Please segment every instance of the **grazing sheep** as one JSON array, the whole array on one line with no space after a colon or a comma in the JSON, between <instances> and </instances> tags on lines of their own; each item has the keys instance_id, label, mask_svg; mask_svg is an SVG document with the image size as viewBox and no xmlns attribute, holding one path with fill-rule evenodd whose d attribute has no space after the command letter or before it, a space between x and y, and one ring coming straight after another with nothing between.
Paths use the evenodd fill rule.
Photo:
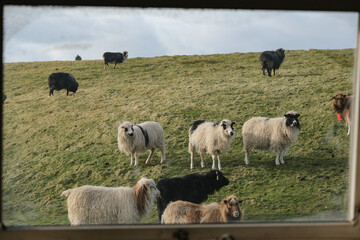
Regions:
<instances>
[{"instance_id":1,"label":"grazing sheep","mask_svg":"<svg viewBox=\"0 0 360 240\"><path fill-rule=\"evenodd\" d=\"M335 112L338 113L338 119L340 120L344 120L348 128L347 136L348 135L350 135L351 117L351 108L352 96L348 96L345 94L341 92L336 92L332 98L332 106Z\"/></svg>"},{"instance_id":2,"label":"grazing sheep","mask_svg":"<svg viewBox=\"0 0 360 240\"><path fill-rule=\"evenodd\" d=\"M283 155L285 155L292 144L296 142L297 138L300 128L300 124L298 118L300 116L297 112L291 111L284 115L284 117L275 118L257 117L252 118L244 123L242 130L244 150L245 152L245 163L249 165L249 154L251 150L271 150L276 152L276 157L275 164L277 165L284 164Z\"/></svg>"},{"instance_id":3,"label":"grazing sheep","mask_svg":"<svg viewBox=\"0 0 360 240\"><path fill-rule=\"evenodd\" d=\"M126 51L122 52L124 53L116 52L117 53L110 52L106 52L103 54L104 64L104 69L106 69L106 64L109 67L108 63L114 63L114 69L116 68L116 64L119 64L119 70L120 68L120 63L123 63L128 57L128 52Z\"/></svg>"},{"instance_id":4,"label":"grazing sheep","mask_svg":"<svg viewBox=\"0 0 360 240\"><path fill-rule=\"evenodd\" d=\"M218 170L212 170L207 173L203 175L196 173L186 175L182 177L168 178L162 179L157 183L157 187L161 193L161 197L157 199L157 209L159 221L161 221L161 217L164 211L168 204L172 201L182 200L195 203L200 203L207 200L208 196L223 187L229 184L229 180Z\"/></svg>"},{"instance_id":5,"label":"grazing sheep","mask_svg":"<svg viewBox=\"0 0 360 240\"><path fill-rule=\"evenodd\" d=\"M201 162L201 167L204 168L205 167L203 159L203 155L207 153L211 154L213 162L212 165L212 169L216 169L215 164L215 158L217 155L218 163L218 169L221 170L220 155L224 153L229 149L230 145L233 140L235 136L235 132L233 128L234 123L229 120L225 119L218 123L208 122L204 120L195 121L192 125L189 130L189 145L188 150L191 156L191 160L190 169L193 169L193 160L195 149L200 154Z\"/></svg>"},{"instance_id":6,"label":"grazing sheep","mask_svg":"<svg viewBox=\"0 0 360 240\"><path fill-rule=\"evenodd\" d=\"M48 84L50 89L49 94L49 96L53 95L53 91L56 90L58 91L62 89L66 89L67 91L67 96L69 93L69 91L76 93L77 90L79 85L72 74L68 73L59 72L59 73L51 73L48 79Z\"/></svg>"},{"instance_id":7,"label":"grazing sheep","mask_svg":"<svg viewBox=\"0 0 360 240\"><path fill-rule=\"evenodd\" d=\"M75 58L76 62L77 61L83 60L82 59L78 54Z\"/></svg>"},{"instance_id":8,"label":"grazing sheep","mask_svg":"<svg viewBox=\"0 0 360 240\"><path fill-rule=\"evenodd\" d=\"M220 204L216 203L204 204L202 205L184 201L180 201L172 202L168 205L164 212L162 216L162 224L177 224L200 223L223 223L239 221L242 219L242 212L240 208L240 204L242 203L242 200L238 200L238 198L234 196L230 196L222 200Z\"/></svg>"},{"instance_id":9,"label":"grazing sheep","mask_svg":"<svg viewBox=\"0 0 360 240\"><path fill-rule=\"evenodd\" d=\"M136 125L134 125L130 122L127 121L120 124L118 128L118 146L119 150L127 154L131 154L131 165L133 165L133 156L135 156L135 166L139 165L138 164L138 154L142 153L150 149L150 153L146 161L146 165L150 161L153 155L156 147L160 149L162 154L160 163L164 163L165 159L165 147L163 137L163 129L159 123L155 122L146 122Z\"/></svg>"},{"instance_id":10,"label":"grazing sheep","mask_svg":"<svg viewBox=\"0 0 360 240\"><path fill-rule=\"evenodd\" d=\"M271 72L272 68L275 76L275 70L279 68L285 57L285 50L281 48L274 51L265 51L261 54L260 59L263 74L265 77L265 68L267 71L269 76L271 77Z\"/></svg>"},{"instance_id":11,"label":"grazing sheep","mask_svg":"<svg viewBox=\"0 0 360 240\"><path fill-rule=\"evenodd\" d=\"M155 197L159 196L160 192L156 187L154 181L150 179L141 178L133 188L129 187L112 187L92 186L88 185L64 191L61 195L68 197L67 202L69 220L72 226L81 225L110 224L114 224L135 223L148 216L153 206Z\"/></svg>"}]
</instances>

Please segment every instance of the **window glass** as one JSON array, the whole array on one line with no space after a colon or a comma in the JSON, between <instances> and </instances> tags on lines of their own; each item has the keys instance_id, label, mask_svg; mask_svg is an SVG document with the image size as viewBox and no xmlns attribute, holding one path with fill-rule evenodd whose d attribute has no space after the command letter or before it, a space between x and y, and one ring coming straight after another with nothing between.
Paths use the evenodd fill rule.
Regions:
<instances>
[{"instance_id":1,"label":"window glass","mask_svg":"<svg viewBox=\"0 0 360 240\"><path fill-rule=\"evenodd\" d=\"M347 220L350 140L345 112L335 113L332 104L334 94L340 92L351 97L352 91L358 13L279 11L205 10L110 8L80 8L4 6L4 19L3 86L6 100L3 94L3 163L2 222L8 226L31 225L69 225L66 196L60 195L63 191L87 185L110 187L133 187L143 176L157 183L164 178L180 177L194 173L206 174L213 168L219 169L217 157L213 167L210 153L204 154L204 169L200 165L199 144L205 143L208 153L216 144L215 155L220 153L221 171L230 183L211 194L202 204L221 203L227 196L234 195L241 201L242 222L271 222L338 221ZM120 152L118 144L118 130L130 138L139 137L139 148L155 144L153 159L147 164L148 151L138 155L138 166L130 165L131 157L123 147ZM159 224L156 199L148 214L138 218L136 205L121 205L131 216L126 223ZM147 121L154 121L162 125L165 147L165 161L161 163L161 147L154 143L160 130L154 125L138 125ZM107 203L97 214L101 220L106 212L120 207L116 201ZM183 194L194 196L213 184L208 183L198 191L191 192L192 187L202 185L194 181ZM194 156L193 169L190 169L189 136L190 127ZM72 74L61 76L49 87L50 74L61 72ZM114 65L114 55L106 56L104 52L119 52L122 60ZM193 136L207 124L196 120L204 120L214 123L197 136ZM263 117L257 125L245 125L250 118ZM181 187L171 187L164 190L181 194ZM106 196L106 192L92 189L91 193L97 192L97 199ZM252 148L246 165L244 146ZM282 127L295 128L293 132L283 132ZM276 160L277 152L284 152L284 158ZM68 86L72 80L78 83L76 89ZM98 207L99 199L90 205ZM261 56L264 51L274 51ZM128 120L130 125L120 125ZM276 125L276 120L284 125Z\"/></svg>"}]
</instances>

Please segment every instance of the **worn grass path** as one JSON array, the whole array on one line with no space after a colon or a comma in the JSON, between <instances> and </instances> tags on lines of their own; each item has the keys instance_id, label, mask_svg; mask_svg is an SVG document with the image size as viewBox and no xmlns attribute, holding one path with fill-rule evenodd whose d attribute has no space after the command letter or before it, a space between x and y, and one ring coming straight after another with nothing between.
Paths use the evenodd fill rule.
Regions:
<instances>
[{"instance_id":1,"label":"worn grass path","mask_svg":"<svg viewBox=\"0 0 360 240\"><path fill-rule=\"evenodd\" d=\"M223 171L232 183L209 198L208 202L219 201L232 193L245 200L242 205L245 221L265 221L317 219L345 219L347 207L349 141L345 125L337 121L336 116L331 107L331 95L337 91L352 92L352 69L354 57L354 49L334 50L286 51L286 57L275 77L263 77L258 60L260 53L238 53L222 55L180 56L129 59L118 69L103 69L102 61L87 61L12 63L4 64L4 90L8 98L4 105L3 138L3 222L8 225L68 225L66 201L60 194L63 190L87 184L109 186L133 186L142 175L157 181L163 177L180 176L194 172L205 172L210 170L212 157L206 156L206 168L201 170L199 155L195 155L194 170L189 170L190 158L187 151L188 139L188 129L193 121L203 119L214 122L226 118L236 122L235 129L237 134L229 152L221 157ZM254 116L281 116L289 110L299 111L302 128L297 142L291 148L285 159L285 165L275 166L275 154L270 152L256 152L250 155L250 165L245 166L242 148L241 126L244 122ZM166 146L166 165L160 165L160 152L156 151L152 161L149 165L145 165L147 154L141 155L138 167L130 167L130 156L120 153L117 147L117 128L120 122L126 120L138 123L149 120L158 122L164 127ZM55 92L53 97L48 96L47 78L51 73L60 71L72 73L79 83L79 91L66 97L66 91ZM151 215L142 222L146 223L157 223L156 204Z\"/></svg>"}]
</instances>

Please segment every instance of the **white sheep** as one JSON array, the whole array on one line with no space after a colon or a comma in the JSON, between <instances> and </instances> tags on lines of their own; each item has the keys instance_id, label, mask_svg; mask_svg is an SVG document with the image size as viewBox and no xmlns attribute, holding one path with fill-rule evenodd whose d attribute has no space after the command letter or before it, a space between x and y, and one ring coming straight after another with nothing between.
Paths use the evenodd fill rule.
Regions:
<instances>
[{"instance_id":1,"label":"white sheep","mask_svg":"<svg viewBox=\"0 0 360 240\"><path fill-rule=\"evenodd\" d=\"M190 169L193 169L193 159L195 150L200 154L201 162L201 167L204 168L205 166L203 159L203 155L207 153L211 154L213 162L212 165L212 169L216 169L215 164L215 156L218 160L218 169L221 170L220 155L226 152L229 148L231 143L235 137L235 132L232 126L236 123L230 121L230 120L225 119L218 123L209 122L202 120L195 121L192 125L189 130L189 145L188 150L191 156L191 160Z\"/></svg>"},{"instance_id":2,"label":"white sheep","mask_svg":"<svg viewBox=\"0 0 360 240\"><path fill-rule=\"evenodd\" d=\"M138 164L138 154L142 153L150 149L150 153L146 161L146 165L150 161L154 153L156 147L161 150L161 163L164 163L165 159L165 148L163 136L163 128L159 123L155 122L145 122L134 126L131 122L125 121L118 126L118 137L117 135L118 142L118 146L119 150L127 154L131 154L131 165L133 165L133 158L135 155L135 166L139 165Z\"/></svg>"},{"instance_id":3,"label":"white sheep","mask_svg":"<svg viewBox=\"0 0 360 240\"><path fill-rule=\"evenodd\" d=\"M134 187L114 187L92 186L88 185L63 191L61 195L68 197L67 202L69 220L72 226L81 225L110 224L136 223L149 214L153 206L155 197L159 197L160 193L152 179L141 178Z\"/></svg>"},{"instance_id":4,"label":"white sheep","mask_svg":"<svg viewBox=\"0 0 360 240\"><path fill-rule=\"evenodd\" d=\"M276 118L256 117L252 118L244 123L242 128L243 144L244 149L245 153L245 163L249 165L249 153L253 150L270 150L276 152L276 157L275 164L277 165L284 164L283 156L285 155L292 144L296 142L299 132L300 128L300 124L298 118L300 116L297 112L291 111L280 117Z\"/></svg>"}]
</instances>

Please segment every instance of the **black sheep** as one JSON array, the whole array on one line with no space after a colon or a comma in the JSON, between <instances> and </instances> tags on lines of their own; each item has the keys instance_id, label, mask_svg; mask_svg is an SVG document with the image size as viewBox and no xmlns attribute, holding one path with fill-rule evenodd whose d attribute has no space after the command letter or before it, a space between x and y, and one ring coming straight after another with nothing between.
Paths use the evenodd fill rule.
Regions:
<instances>
[{"instance_id":1,"label":"black sheep","mask_svg":"<svg viewBox=\"0 0 360 240\"><path fill-rule=\"evenodd\" d=\"M271 72L272 68L275 76L275 70L279 68L285 57L285 50L281 48L274 51L265 51L261 54L260 59L261 65L263 72L264 77L265 75L265 68L267 71L269 76L271 77Z\"/></svg>"},{"instance_id":2,"label":"black sheep","mask_svg":"<svg viewBox=\"0 0 360 240\"><path fill-rule=\"evenodd\" d=\"M128 52L126 51L122 52L124 53L116 52L117 53L110 52L106 52L103 54L104 64L104 69L106 68L106 64L109 67L108 63L115 63L114 70L116 66L116 64L119 64L119 70L120 68L120 63L123 63L128 57Z\"/></svg>"},{"instance_id":3,"label":"black sheep","mask_svg":"<svg viewBox=\"0 0 360 240\"><path fill-rule=\"evenodd\" d=\"M166 178L161 180L157 183L157 187L161 193L161 197L157 198L157 209L158 213L159 221L161 221L161 217L165 209L170 202L180 200L191 202L199 204L204 201L207 200L208 196L223 187L229 184L229 180L218 170L212 170L204 175L197 173L191 174L183 176L184 177Z\"/></svg>"},{"instance_id":4,"label":"black sheep","mask_svg":"<svg viewBox=\"0 0 360 240\"><path fill-rule=\"evenodd\" d=\"M82 59L78 54L75 58L76 62L77 61L83 60Z\"/></svg>"},{"instance_id":5,"label":"black sheep","mask_svg":"<svg viewBox=\"0 0 360 240\"><path fill-rule=\"evenodd\" d=\"M69 73L64 73L61 72L57 73L51 73L48 79L49 88L50 88L49 96L53 95L53 91L56 90L58 91L62 89L66 89L67 91L67 96L69 92L70 91L76 93L79 84L78 83L75 79L73 75Z\"/></svg>"}]
</instances>

